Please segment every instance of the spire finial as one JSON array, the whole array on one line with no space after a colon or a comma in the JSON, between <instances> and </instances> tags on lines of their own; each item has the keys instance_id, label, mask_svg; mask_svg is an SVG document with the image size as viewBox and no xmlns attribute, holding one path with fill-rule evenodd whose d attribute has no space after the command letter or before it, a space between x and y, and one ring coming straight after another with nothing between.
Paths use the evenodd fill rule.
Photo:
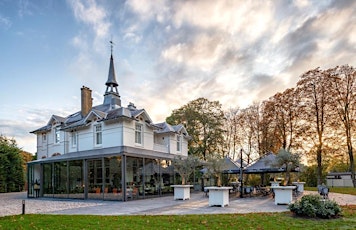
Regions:
<instances>
[{"instance_id":1,"label":"spire finial","mask_svg":"<svg viewBox=\"0 0 356 230\"><path fill-rule=\"evenodd\" d=\"M113 52L113 45L115 45L112 40L112 37L110 41L109 41L111 45L110 44L111 48L111 56Z\"/></svg>"}]
</instances>

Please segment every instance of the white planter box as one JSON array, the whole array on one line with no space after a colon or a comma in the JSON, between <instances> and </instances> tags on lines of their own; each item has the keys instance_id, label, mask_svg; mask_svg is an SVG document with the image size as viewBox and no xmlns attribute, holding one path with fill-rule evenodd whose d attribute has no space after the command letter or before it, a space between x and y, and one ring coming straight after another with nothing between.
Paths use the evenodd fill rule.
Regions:
<instances>
[{"instance_id":1,"label":"white planter box","mask_svg":"<svg viewBox=\"0 0 356 230\"><path fill-rule=\"evenodd\" d=\"M192 185L172 185L170 186L174 188L174 200L183 200L190 199L190 188L194 186Z\"/></svg>"},{"instance_id":2,"label":"white planter box","mask_svg":"<svg viewBox=\"0 0 356 230\"><path fill-rule=\"evenodd\" d=\"M292 192L295 187L296 186L274 186L273 188L275 195L275 203L276 205L281 204L288 204L292 202Z\"/></svg>"},{"instance_id":3,"label":"white planter box","mask_svg":"<svg viewBox=\"0 0 356 230\"><path fill-rule=\"evenodd\" d=\"M305 182L292 182L292 184L297 186L297 189L299 193L303 193L304 191L304 186Z\"/></svg>"},{"instance_id":4,"label":"white planter box","mask_svg":"<svg viewBox=\"0 0 356 230\"><path fill-rule=\"evenodd\" d=\"M229 205L229 190L233 188L234 187L205 187L206 190L209 190L209 206L219 206L223 207L227 205Z\"/></svg>"}]
</instances>

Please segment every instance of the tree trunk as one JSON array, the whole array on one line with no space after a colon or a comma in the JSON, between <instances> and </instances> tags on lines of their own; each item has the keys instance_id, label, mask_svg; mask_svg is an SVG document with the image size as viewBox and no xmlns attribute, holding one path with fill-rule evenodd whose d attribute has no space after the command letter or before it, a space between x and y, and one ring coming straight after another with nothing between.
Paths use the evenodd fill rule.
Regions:
<instances>
[{"instance_id":1,"label":"tree trunk","mask_svg":"<svg viewBox=\"0 0 356 230\"><path fill-rule=\"evenodd\" d=\"M317 152L317 184L320 185L322 184L322 150L320 145L318 145Z\"/></svg>"}]
</instances>

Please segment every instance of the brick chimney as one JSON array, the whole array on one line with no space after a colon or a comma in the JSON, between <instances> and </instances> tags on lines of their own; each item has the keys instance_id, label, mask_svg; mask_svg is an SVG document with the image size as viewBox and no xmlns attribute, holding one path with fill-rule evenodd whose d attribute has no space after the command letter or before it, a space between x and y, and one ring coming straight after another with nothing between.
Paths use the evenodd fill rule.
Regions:
<instances>
[{"instance_id":1,"label":"brick chimney","mask_svg":"<svg viewBox=\"0 0 356 230\"><path fill-rule=\"evenodd\" d=\"M91 90L87 87L83 86L81 89L81 111L82 117L84 117L91 111L92 107L92 98L91 96L92 90Z\"/></svg>"}]
</instances>

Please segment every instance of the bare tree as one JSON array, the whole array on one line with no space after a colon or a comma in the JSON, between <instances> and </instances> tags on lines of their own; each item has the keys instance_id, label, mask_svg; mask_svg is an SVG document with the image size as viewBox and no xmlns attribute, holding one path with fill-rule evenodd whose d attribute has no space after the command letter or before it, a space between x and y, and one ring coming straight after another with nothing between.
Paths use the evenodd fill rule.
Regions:
<instances>
[{"instance_id":1,"label":"bare tree","mask_svg":"<svg viewBox=\"0 0 356 230\"><path fill-rule=\"evenodd\" d=\"M304 126L308 127L305 134L305 138L307 138L313 142L316 148L317 174L317 183L320 184L322 183L322 155L325 135L325 131L327 127L328 121L330 117L330 112L329 114L331 96L329 92L329 88L328 82L326 76L324 72L318 68L305 72L301 77L297 84L297 91L301 99L301 102L298 109L301 113Z\"/></svg>"},{"instance_id":2,"label":"bare tree","mask_svg":"<svg viewBox=\"0 0 356 230\"><path fill-rule=\"evenodd\" d=\"M344 66L336 67L327 71L328 76L329 75L328 79L330 83L333 100L331 101L332 105L344 128L344 132L350 164L349 169L351 173L353 182L353 186L356 187L355 170L354 158L353 153L353 143L352 145L353 134L356 112L356 72L354 68L345 64Z\"/></svg>"}]
</instances>

